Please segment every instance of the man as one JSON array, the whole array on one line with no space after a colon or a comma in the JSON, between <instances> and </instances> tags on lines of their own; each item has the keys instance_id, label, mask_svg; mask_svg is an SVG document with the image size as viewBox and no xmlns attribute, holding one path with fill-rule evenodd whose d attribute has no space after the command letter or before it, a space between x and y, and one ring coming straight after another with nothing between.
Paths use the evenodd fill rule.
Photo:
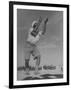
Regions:
<instances>
[{"instance_id":1,"label":"man","mask_svg":"<svg viewBox=\"0 0 71 90\"><path fill-rule=\"evenodd\" d=\"M25 57L25 62L26 72L29 72L29 64L31 54L34 58L35 61L36 59L35 71L38 72L38 68L40 64L40 53L37 47L36 42L37 44L40 39L41 35L44 35L46 31L46 26L48 19L47 17L46 19L42 21L42 20L41 16L38 21L34 21L32 24L32 26L29 30L28 35L26 42L26 46ZM43 29L39 30L39 27L42 23L42 28Z\"/></svg>"}]
</instances>

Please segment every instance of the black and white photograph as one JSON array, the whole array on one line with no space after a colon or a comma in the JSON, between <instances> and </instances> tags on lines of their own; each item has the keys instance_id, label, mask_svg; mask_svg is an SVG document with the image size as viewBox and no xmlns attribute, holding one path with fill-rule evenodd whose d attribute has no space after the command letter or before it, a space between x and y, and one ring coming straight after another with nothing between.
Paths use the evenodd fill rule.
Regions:
<instances>
[{"instance_id":1,"label":"black and white photograph","mask_svg":"<svg viewBox=\"0 0 71 90\"><path fill-rule=\"evenodd\" d=\"M41 84L39 85L47 84L46 86L57 83L60 84L60 83L64 85L63 83L68 84L68 76L67 72L68 68L68 62L67 57L68 59L67 52L68 52L67 47L68 46L67 43L68 37L67 39L68 31L67 33L68 28L67 24L68 22L67 18L68 19L67 15L68 5L64 6L63 5L59 6L51 4L45 4L25 3L20 2L20 4L16 2L15 3L10 2L10 13L13 14L11 19L11 16L10 19L10 23L13 23L11 24L10 25L10 34L11 36L11 31L12 29L13 39L13 57L13 61L10 60L11 64L10 62L10 67L13 72L14 73L10 72L13 74L12 79L14 80L11 80L11 75L10 78L11 81L13 81L9 83L14 86L22 85L23 87L28 85L31 86ZM11 65L12 62L13 65Z\"/></svg>"},{"instance_id":2,"label":"black and white photograph","mask_svg":"<svg viewBox=\"0 0 71 90\"><path fill-rule=\"evenodd\" d=\"M63 12L61 11L51 11L29 10L17 9L17 80L26 80L43 79L50 79L63 78Z\"/></svg>"}]
</instances>

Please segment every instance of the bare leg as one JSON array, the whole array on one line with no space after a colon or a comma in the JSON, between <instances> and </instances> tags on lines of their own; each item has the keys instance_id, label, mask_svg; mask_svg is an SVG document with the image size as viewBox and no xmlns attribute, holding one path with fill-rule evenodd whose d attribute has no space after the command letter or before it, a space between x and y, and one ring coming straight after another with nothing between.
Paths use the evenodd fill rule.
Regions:
<instances>
[{"instance_id":1,"label":"bare leg","mask_svg":"<svg viewBox=\"0 0 71 90\"><path fill-rule=\"evenodd\" d=\"M29 74L29 59L25 59L25 62L26 74Z\"/></svg>"},{"instance_id":2,"label":"bare leg","mask_svg":"<svg viewBox=\"0 0 71 90\"><path fill-rule=\"evenodd\" d=\"M35 56L36 62L35 69L35 73L38 74L38 70L40 63L40 55L36 57Z\"/></svg>"}]
</instances>

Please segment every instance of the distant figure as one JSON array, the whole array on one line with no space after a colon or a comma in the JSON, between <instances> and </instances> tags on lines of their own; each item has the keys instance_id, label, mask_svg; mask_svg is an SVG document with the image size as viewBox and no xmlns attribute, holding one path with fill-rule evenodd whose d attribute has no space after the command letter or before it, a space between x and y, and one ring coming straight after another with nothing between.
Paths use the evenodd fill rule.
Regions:
<instances>
[{"instance_id":1,"label":"distant figure","mask_svg":"<svg viewBox=\"0 0 71 90\"><path fill-rule=\"evenodd\" d=\"M48 18L45 19L45 20L42 21L42 18L40 16L39 19L37 21L33 21L33 23L32 23L32 27L29 29L29 31L28 31L28 36L26 41L26 51L25 51L25 68L26 68L26 72L29 72L29 68L30 66L29 66L30 57L32 55L35 61L36 60L36 64L35 64L35 72L38 72L38 68L40 64L40 53L37 47L36 43L40 40L41 35L44 35L46 31L46 23L48 22ZM41 30L39 30L39 27L41 25L41 22L43 26L42 26L42 29ZM42 22L43 22L43 23Z\"/></svg>"}]
</instances>

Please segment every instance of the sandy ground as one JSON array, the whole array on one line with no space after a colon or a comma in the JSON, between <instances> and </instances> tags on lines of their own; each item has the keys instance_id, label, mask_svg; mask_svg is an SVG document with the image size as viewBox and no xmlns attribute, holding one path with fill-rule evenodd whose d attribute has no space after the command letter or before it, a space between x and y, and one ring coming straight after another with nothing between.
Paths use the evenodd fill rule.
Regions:
<instances>
[{"instance_id":1,"label":"sandy ground","mask_svg":"<svg viewBox=\"0 0 71 90\"><path fill-rule=\"evenodd\" d=\"M44 78L48 79L61 78L63 77L63 72L61 71L61 67L60 66L56 66L56 69L48 69L46 70L42 68L42 70L39 70L37 74L35 71L36 70L30 70L29 73L26 73L25 70L22 69L18 70L18 73L17 71L18 75L18 80L22 80L26 79L24 80L37 79L44 79Z\"/></svg>"}]
</instances>

